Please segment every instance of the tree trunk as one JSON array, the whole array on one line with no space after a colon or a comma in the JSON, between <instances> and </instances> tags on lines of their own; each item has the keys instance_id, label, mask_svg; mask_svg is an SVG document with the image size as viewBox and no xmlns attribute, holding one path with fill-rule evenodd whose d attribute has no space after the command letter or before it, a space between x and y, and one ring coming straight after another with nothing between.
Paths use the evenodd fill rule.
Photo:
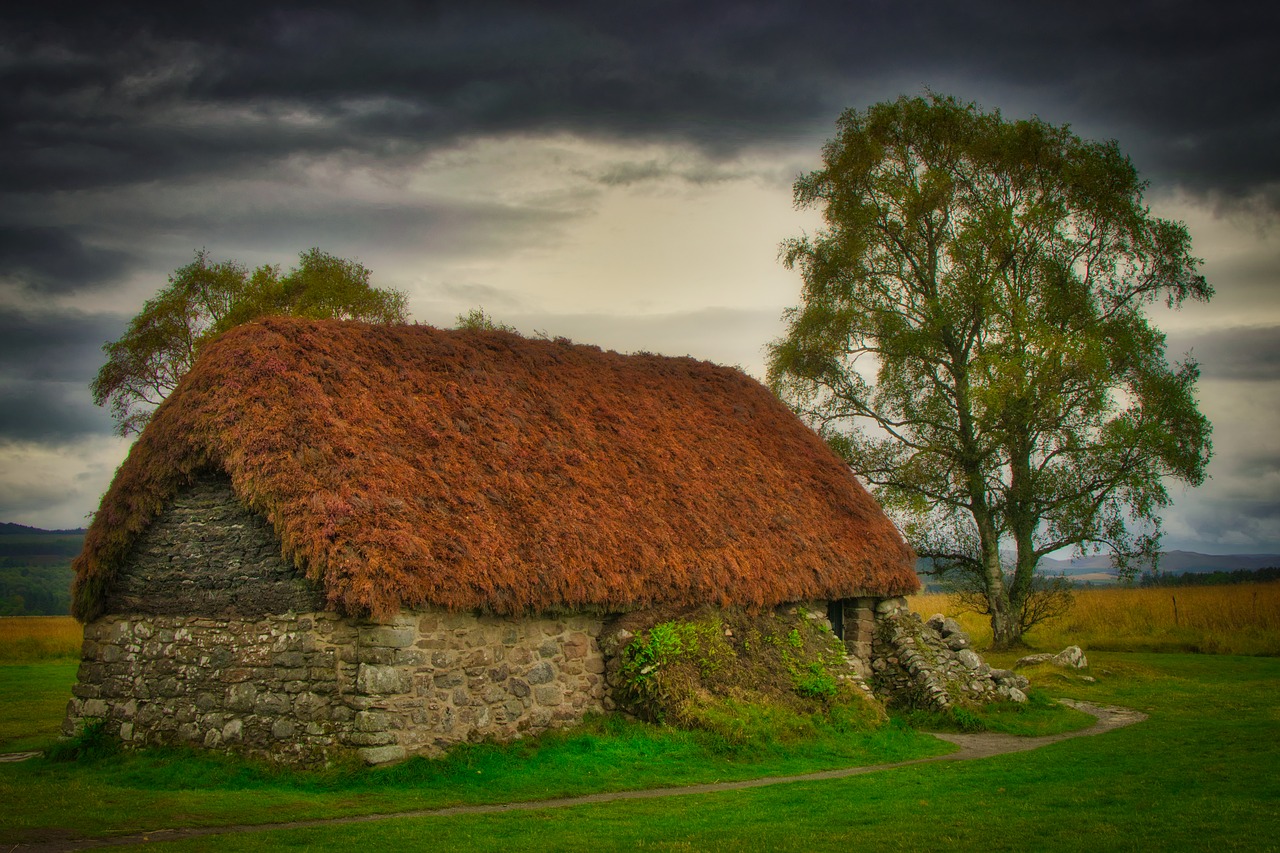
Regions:
<instances>
[{"instance_id":1,"label":"tree trunk","mask_svg":"<svg viewBox=\"0 0 1280 853\"><path fill-rule=\"evenodd\" d=\"M1021 631L1016 608L1010 596L1010 590L1005 582L1005 577L999 549L999 536L985 511L978 521L983 562L983 579L991 622L993 638L993 649L1006 649L1021 642Z\"/></svg>"},{"instance_id":2,"label":"tree trunk","mask_svg":"<svg viewBox=\"0 0 1280 853\"><path fill-rule=\"evenodd\" d=\"M1012 607L1007 600L998 604L994 598L991 602L991 622L993 638L992 648L996 650L1005 650L1021 645L1022 632L1021 627Z\"/></svg>"}]
</instances>

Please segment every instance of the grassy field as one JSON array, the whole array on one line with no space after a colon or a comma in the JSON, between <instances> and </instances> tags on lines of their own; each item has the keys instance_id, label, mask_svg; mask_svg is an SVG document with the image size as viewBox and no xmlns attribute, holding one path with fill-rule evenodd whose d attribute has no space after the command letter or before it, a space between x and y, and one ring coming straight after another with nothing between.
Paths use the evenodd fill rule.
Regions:
<instances>
[{"instance_id":1,"label":"grassy field","mask_svg":"<svg viewBox=\"0 0 1280 853\"><path fill-rule=\"evenodd\" d=\"M1087 651L1172 651L1251 655L1280 655L1280 582L1201 587L1155 588L1095 588L1076 591L1074 606L1067 615L1035 626L1024 639L1035 650L1057 651L1068 645L1078 645ZM949 595L936 594L910 597L911 607L926 618L937 611L957 618L981 649L990 644L991 634L988 617L958 611Z\"/></svg>"},{"instance_id":2,"label":"grassy field","mask_svg":"<svg viewBox=\"0 0 1280 853\"><path fill-rule=\"evenodd\" d=\"M72 660L79 659L83 637L83 627L70 616L25 616L21 617L0 617L0 663L25 663L59 658Z\"/></svg>"},{"instance_id":3,"label":"grassy field","mask_svg":"<svg viewBox=\"0 0 1280 853\"><path fill-rule=\"evenodd\" d=\"M1029 672L1040 693L1137 708L1151 715L1146 722L1097 737L1073 739L1030 752L954 764L943 762L844 779L790 784L743 791L500 814L409 819L203 838L168 845L177 850L387 849L424 844L465 850L500 850L516 844L530 850L1079 850L1280 850L1280 781L1273 769L1280 757L1280 658L1105 651L1106 633L1095 628L1081 644L1091 648L1088 673L1068 673L1044 666ZM574 731L506 747L473 745L442 761L413 760L387 769L339 768L326 773L291 773L247 762L175 750L111 755L94 761L56 762L45 759L0 765L0 844L72 836L108 836L178 826L214 826L403 811L454 804L510 801L806 772L944 753L951 747L898 724L864 736L834 736L734 753L691 734L605 717ZM24 663L0 664L0 752L52 744L77 666L53 641L29 647ZM1052 731L1070 723L1062 715L1033 710L1011 720L989 717L992 730ZM1170 590L1104 590L1113 600L1133 591L1149 604L1147 623L1114 621L1118 628L1146 623L1154 633L1168 629L1157 606ZM49 637L73 635L55 621L0 620L0 644L18 639L15 621ZM1198 589L1180 589L1178 630L1196 613ZM1235 606L1255 600L1246 587L1226 590ZM1259 589L1257 613L1266 614L1269 590ZM1008 665L1017 655L991 655L993 665ZM916 602L926 616L945 607ZM1051 632L1039 644L1066 644Z\"/></svg>"},{"instance_id":4,"label":"grassy field","mask_svg":"<svg viewBox=\"0 0 1280 853\"><path fill-rule=\"evenodd\" d=\"M1034 670L1036 681L1055 694L1142 709L1151 719L1102 736L1074 739L1030 752L954 764L943 762L845 779L791 784L753 790L505 814L424 818L205 838L169 845L175 850L388 849L429 843L445 849L503 850L515 844L530 850L1082 850L1275 850L1280 836L1280 782L1273 770L1280 754L1274 733L1280 721L1280 658L1099 652L1092 655L1092 684L1056 670ZM255 822L399 811L452 802L479 802L634 787L688 784L708 778L737 778L803 770L805 757L780 752L759 763L719 758L672 732L616 721L598 721L594 729L560 736L506 755L492 747L478 747L429 771L416 761L392 769L325 776L272 772L257 766L177 752L116 756L89 763L34 761L0 766L0 843L69 834L106 835L165 827ZM862 760L872 761L898 737L898 755L926 752L911 733L894 727ZM72 676L68 663L32 664L60 671L64 687ZM6 679L21 667L0 667Z\"/></svg>"}]
</instances>

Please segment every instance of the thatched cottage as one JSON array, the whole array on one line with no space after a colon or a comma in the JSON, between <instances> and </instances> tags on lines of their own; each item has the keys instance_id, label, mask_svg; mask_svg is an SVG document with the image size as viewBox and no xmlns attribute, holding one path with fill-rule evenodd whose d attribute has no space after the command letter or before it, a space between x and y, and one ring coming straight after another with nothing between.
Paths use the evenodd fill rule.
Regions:
<instances>
[{"instance_id":1,"label":"thatched cottage","mask_svg":"<svg viewBox=\"0 0 1280 853\"><path fill-rule=\"evenodd\" d=\"M760 384L735 370L687 359L611 353L561 340L532 340L506 333L275 318L236 328L214 342L145 428L102 501L75 566L74 610L86 624L83 660L65 726L69 734L86 718L106 718L129 744L187 743L305 762L355 750L374 763L486 736L505 738L573 722L607 705L598 635L611 614L658 606L703 604L758 609L799 601L828 603L833 623L853 651L869 651L869 615L877 600L917 589L911 553L891 523L838 457Z\"/></svg>"}]
</instances>

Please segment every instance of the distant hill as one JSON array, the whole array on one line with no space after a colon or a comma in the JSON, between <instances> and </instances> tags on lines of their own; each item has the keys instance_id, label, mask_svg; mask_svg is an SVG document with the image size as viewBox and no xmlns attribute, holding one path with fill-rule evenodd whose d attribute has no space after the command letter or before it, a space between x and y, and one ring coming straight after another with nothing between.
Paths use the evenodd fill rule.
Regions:
<instances>
[{"instance_id":1,"label":"distant hill","mask_svg":"<svg viewBox=\"0 0 1280 853\"><path fill-rule=\"evenodd\" d=\"M1169 574L1204 573L1221 571L1252 570L1280 566L1280 554L1244 554L1210 555L1187 551L1176 550L1162 553L1159 563L1160 572ZM1046 574L1063 574L1070 578L1086 575L1101 574L1114 577L1114 565L1110 555L1094 555L1065 561L1046 558L1041 561L1041 571ZM1150 565L1139 563L1136 572L1141 573L1150 569Z\"/></svg>"},{"instance_id":2,"label":"distant hill","mask_svg":"<svg viewBox=\"0 0 1280 853\"><path fill-rule=\"evenodd\" d=\"M0 536L11 535L78 535L83 536L86 532L86 528L47 530L14 523L0 522Z\"/></svg>"},{"instance_id":3,"label":"distant hill","mask_svg":"<svg viewBox=\"0 0 1280 853\"><path fill-rule=\"evenodd\" d=\"M70 606L71 562L82 548L86 530L48 530L17 524L0 522L0 616L51 615L67 615Z\"/></svg>"},{"instance_id":4,"label":"distant hill","mask_svg":"<svg viewBox=\"0 0 1280 853\"><path fill-rule=\"evenodd\" d=\"M1162 553L1159 563L1160 573L1167 575L1225 573L1237 571L1254 571L1265 568L1280 567L1280 554L1246 554L1210 555L1187 551L1175 550ZM1046 575L1063 575L1073 582L1114 583L1117 579L1113 561L1109 555L1093 555L1085 557L1065 560L1043 558L1038 573ZM1138 563L1134 577L1150 571L1150 564ZM922 579L931 589L938 586L937 579L922 575ZM928 567L925 561L920 561L916 571L922 571Z\"/></svg>"}]
</instances>

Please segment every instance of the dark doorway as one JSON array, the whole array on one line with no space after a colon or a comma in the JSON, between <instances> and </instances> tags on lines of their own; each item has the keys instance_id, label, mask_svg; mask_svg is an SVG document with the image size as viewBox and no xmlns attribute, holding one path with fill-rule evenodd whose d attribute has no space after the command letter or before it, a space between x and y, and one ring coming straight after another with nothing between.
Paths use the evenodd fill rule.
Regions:
<instances>
[{"instance_id":1,"label":"dark doorway","mask_svg":"<svg viewBox=\"0 0 1280 853\"><path fill-rule=\"evenodd\" d=\"M827 615L832 627L832 631L837 638L844 639L844 605L843 600L834 600L828 602L827 609Z\"/></svg>"}]
</instances>

